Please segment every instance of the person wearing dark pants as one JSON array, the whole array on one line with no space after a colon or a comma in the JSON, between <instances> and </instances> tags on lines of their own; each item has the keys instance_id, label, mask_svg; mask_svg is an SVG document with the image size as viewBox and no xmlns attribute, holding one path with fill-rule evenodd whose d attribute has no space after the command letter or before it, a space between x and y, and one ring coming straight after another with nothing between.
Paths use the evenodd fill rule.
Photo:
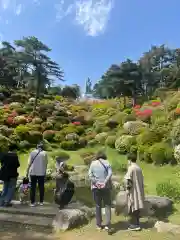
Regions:
<instances>
[{"instance_id":1,"label":"person wearing dark pants","mask_svg":"<svg viewBox=\"0 0 180 240\"><path fill-rule=\"evenodd\" d=\"M30 178L31 184L30 199L32 204L35 203L36 190L37 182L38 184L39 191L40 203L43 203L44 199L44 187L45 177L43 176L39 176L31 175Z\"/></svg>"},{"instance_id":2,"label":"person wearing dark pants","mask_svg":"<svg viewBox=\"0 0 180 240\"><path fill-rule=\"evenodd\" d=\"M110 189L100 189L94 188L93 191L93 196L96 206L96 225L101 228L102 226L102 207L104 204L105 208L105 213L106 219L105 226L106 228L110 228L111 218L111 193Z\"/></svg>"},{"instance_id":3,"label":"person wearing dark pants","mask_svg":"<svg viewBox=\"0 0 180 240\"><path fill-rule=\"evenodd\" d=\"M30 153L30 155L28 163L27 173L26 175L30 177L31 184L30 195L30 200L31 202L30 206L33 207L35 206L36 186L38 182L40 201L39 203L42 207L44 200L44 185L47 167L48 161L47 154L43 149L43 144L41 143L37 145L37 149L36 149Z\"/></svg>"},{"instance_id":4,"label":"person wearing dark pants","mask_svg":"<svg viewBox=\"0 0 180 240\"><path fill-rule=\"evenodd\" d=\"M9 151L10 152L5 153L1 153L0 156L1 167L0 172L0 181L1 179L4 183L3 184L3 189L0 198L0 206L3 206L8 207L12 206L11 202L13 198L16 188L17 179L19 174L17 169L21 166L20 165L17 153L13 150L15 150L15 146L10 146Z\"/></svg>"},{"instance_id":5,"label":"person wearing dark pants","mask_svg":"<svg viewBox=\"0 0 180 240\"><path fill-rule=\"evenodd\" d=\"M102 214L101 216L102 205L104 202L105 208L106 221L104 229L108 231L110 234L111 214L111 189L112 185L111 182L112 170L110 165L105 154L101 151L96 155L95 161L94 159L91 164L89 170L89 177L91 181L91 188L93 193L93 197L96 205L96 221L97 229L100 229L99 230L103 228L102 223Z\"/></svg>"}]
</instances>

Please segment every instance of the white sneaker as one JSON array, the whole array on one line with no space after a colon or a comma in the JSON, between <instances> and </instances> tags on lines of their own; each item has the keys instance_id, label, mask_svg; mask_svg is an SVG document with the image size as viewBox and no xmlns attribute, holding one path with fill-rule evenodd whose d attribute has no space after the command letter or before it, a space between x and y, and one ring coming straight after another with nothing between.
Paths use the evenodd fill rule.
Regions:
<instances>
[{"instance_id":1,"label":"white sneaker","mask_svg":"<svg viewBox=\"0 0 180 240\"><path fill-rule=\"evenodd\" d=\"M45 204L42 202L40 202L39 205L42 206Z\"/></svg>"},{"instance_id":2,"label":"white sneaker","mask_svg":"<svg viewBox=\"0 0 180 240\"><path fill-rule=\"evenodd\" d=\"M36 205L31 203L30 206L31 207L35 207Z\"/></svg>"}]
</instances>

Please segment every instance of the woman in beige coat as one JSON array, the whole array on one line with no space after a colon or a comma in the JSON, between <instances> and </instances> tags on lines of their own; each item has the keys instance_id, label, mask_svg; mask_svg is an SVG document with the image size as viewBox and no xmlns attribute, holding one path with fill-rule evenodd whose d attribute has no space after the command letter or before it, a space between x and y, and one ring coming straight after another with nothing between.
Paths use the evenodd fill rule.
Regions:
<instances>
[{"instance_id":1,"label":"woman in beige coat","mask_svg":"<svg viewBox=\"0 0 180 240\"><path fill-rule=\"evenodd\" d=\"M125 176L125 180L126 186L127 197L128 211L131 218L129 229L130 230L135 230L133 231L141 230L140 225L139 218L140 220L140 210L144 208L144 181L143 174L141 169L137 164L136 162L137 158L136 154L128 154L128 161L129 165L128 170Z\"/></svg>"}]
</instances>

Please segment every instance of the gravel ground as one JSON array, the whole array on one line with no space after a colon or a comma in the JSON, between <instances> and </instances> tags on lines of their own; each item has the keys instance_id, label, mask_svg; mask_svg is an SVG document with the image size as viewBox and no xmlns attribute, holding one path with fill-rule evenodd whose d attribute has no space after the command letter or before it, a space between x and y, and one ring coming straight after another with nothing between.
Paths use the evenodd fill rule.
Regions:
<instances>
[{"instance_id":1,"label":"gravel ground","mask_svg":"<svg viewBox=\"0 0 180 240\"><path fill-rule=\"evenodd\" d=\"M17 240L23 239L24 240L43 240L41 239L48 240L56 240L54 239L56 238L52 237L52 233L49 229L41 228L38 227L38 229L35 227L19 224L14 224L4 222L0 222L0 239L2 240L6 240L10 239Z\"/></svg>"}]
</instances>

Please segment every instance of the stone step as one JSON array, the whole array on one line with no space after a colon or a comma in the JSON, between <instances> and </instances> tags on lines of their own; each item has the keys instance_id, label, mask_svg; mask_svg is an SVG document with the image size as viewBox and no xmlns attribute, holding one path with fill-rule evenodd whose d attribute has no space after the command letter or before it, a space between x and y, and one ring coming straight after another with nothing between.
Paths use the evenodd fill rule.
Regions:
<instances>
[{"instance_id":1,"label":"stone step","mask_svg":"<svg viewBox=\"0 0 180 240\"><path fill-rule=\"evenodd\" d=\"M52 219L55 217L58 211L58 209L57 205L53 204L45 203L44 206L40 206L32 207L28 206L28 204L22 204L18 201L12 201L13 206L8 208L0 207L0 214L3 213L5 213L13 215L22 215L31 216L44 217Z\"/></svg>"},{"instance_id":2,"label":"stone step","mask_svg":"<svg viewBox=\"0 0 180 240\"><path fill-rule=\"evenodd\" d=\"M38 227L41 227L52 228L52 222L53 220L51 218L39 216L31 216L27 215L19 214L3 213L1 211L0 216L0 223L4 223L3 224L8 222L9 223L16 223L24 225L30 225Z\"/></svg>"}]
</instances>

